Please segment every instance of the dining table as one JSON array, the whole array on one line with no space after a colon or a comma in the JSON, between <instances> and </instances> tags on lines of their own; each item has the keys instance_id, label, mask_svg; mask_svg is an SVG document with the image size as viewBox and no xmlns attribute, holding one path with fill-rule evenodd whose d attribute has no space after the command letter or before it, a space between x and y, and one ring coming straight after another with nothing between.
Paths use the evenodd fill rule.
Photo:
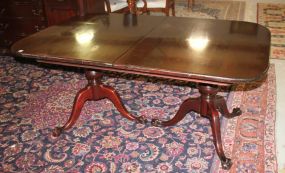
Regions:
<instances>
[{"instance_id":1,"label":"dining table","mask_svg":"<svg viewBox=\"0 0 285 173\"><path fill-rule=\"evenodd\" d=\"M234 118L243 114L239 107L229 111L224 97L217 95L222 87L229 87L243 83L250 83L266 77L269 66L269 60L271 37L270 32L267 28L256 23L242 21L220 20L174 17L127 14L102 14L76 18L64 23L52 26L16 42L11 48L14 55L21 58L31 58L41 63L53 64L84 69L88 84L78 92L75 98L71 114L67 122L63 126L54 128L53 135L58 136L73 126L79 117L84 103L91 100L95 101L107 98L111 101L124 118L140 123L149 123L155 126L172 126L181 121L189 112L193 111L210 120L214 145L223 169L230 169L232 162L224 153L222 142L220 121L222 117ZM124 105L117 91L101 81L106 72L116 72L120 74L139 75L175 80L187 81L191 87L194 82L200 94L198 97L190 97L182 102L176 114L169 120L156 119L148 120L142 116L131 114Z\"/></svg>"}]
</instances>

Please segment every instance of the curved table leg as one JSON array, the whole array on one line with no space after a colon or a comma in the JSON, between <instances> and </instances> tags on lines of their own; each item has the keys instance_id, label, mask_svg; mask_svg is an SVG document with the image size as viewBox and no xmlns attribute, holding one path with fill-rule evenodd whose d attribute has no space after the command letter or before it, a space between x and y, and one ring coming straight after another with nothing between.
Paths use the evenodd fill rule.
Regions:
<instances>
[{"instance_id":1,"label":"curved table leg","mask_svg":"<svg viewBox=\"0 0 285 173\"><path fill-rule=\"evenodd\" d=\"M201 96L197 98L190 98L183 102L175 116L171 119L167 121L162 121L155 119L152 120L152 124L158 126L168 126L173 125L177 123L183 119L189 111L194 111L198 113L202 116L210 119L211 127L213 135L213 141L218 155L221 161L222 168L228 170L232 164L231 159L227 158L224 153L222 143L220 128L220 122L218 110L224 113L224 117L231 118L237 116L241 114L241 110L238 108L233 109L232 113L229 112L224 98L220 96L217 96L218 91L220 90L219 86L201 84L197 86L201 95Z\"/></svg>"},{"instance_id":2,"label":"curved table leg","mask_svg":"<svg viewBox=\"0 0 285 173\"><path fill-rule=\"evenodd\" d=\"M102 75L101 73L97 73L94 71L86 71L85 74L88 81L88 83L86 87L80 90L75 98L73 106L72 112L68 120L63 127L56 127L53 131L52 135L56 137L60 135L64 130L67 130L71 128L75 123L79 117L80 115L81 110L83 106L86 101L91 100L95 101L100 100L106 98L110 100L121 114L122 114L122 116L130 120L136 121L140 123L145 123L147 122L145 118L143 117L136 117L129 113L123 104L120 97L119 96L115 89L111 87L103 85L101 81Z\"/></svg>"},{"instance_id":3,"label":"curved table leg","mask_svg":"<svg viewBox=\"0 0 285 173\"><path fill-rule=\"evenodd\" d=\"M221 161L222 168L226 170L230 169L232 165L232 163L231 159L227 158L224 153L222 143L220 128L220 121L219 114L215 107L213 103L209 103L209 108L211 112L210 122L212 131L214 146L215 144L216 151Z\"/></svg>"},{"instance_id":4,"label":"curved table leg","mask_svg":"<svg viewBox=\"0 0 285 173\"><path fill-rule=\"evenodd\" d=\"M68 120L65 124L65 125L61 127L57 127L53 130L52 134L54 137L58 137L63 131L68 129L72 127L75 123L79 117L81 110L83 106L86 101L92 99L92 87L88 86L79 91L76 96L74 102L71 115L70 116Z\"/></svg>"},{"instance_id":5,"label":"curved table leg","mask_svg":"<svg viewBox=\"0 0 285 173\"><path fill-rule=\"evenodd\" d=\"M200 104L200 98L189 98L183 102L175 116L171 119L167 121L162 121L157 119L153 119L151 122L152 125L157 126L169 126L174 125L180 121L185 117L188 112L192 111L199 112Z\"/></svg>"}]
</instances>

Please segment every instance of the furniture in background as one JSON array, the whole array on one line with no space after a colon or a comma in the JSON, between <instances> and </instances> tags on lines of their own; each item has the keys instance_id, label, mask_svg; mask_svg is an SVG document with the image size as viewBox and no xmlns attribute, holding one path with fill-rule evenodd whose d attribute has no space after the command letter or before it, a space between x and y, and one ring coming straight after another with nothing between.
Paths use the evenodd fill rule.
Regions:
<instances>
[{"instance_id":1,"label":"furniture in background","mask_svg":"<svg viewBox=\"0 0 285 173\"><path fill-rule=\"evenodd\" d=\"M44 14L46 18L46 25L49 26L57 24L67 20L77 15L78 11L78 9L77 2L73 0L43 0L43 5L44 10L42 11L46 12Z\"/></svg>"},{"instance_id":2,"label":"furniture in background","mask_svg":"<svg viewBox=\"0 0 285 173\"><path fill-rule=\"evenodd\" d=\"M129 12L133 14L139 14L147 12L146 7L146 0L105 0L105 10L109 13L115 12L116 13L127 13Z\"/></svg>"},{"instance_id":3,"label":"furniture in background","mask_svg":"<svg viewBox=\"0 0 285 173\"><path fill-rule=\"evenodd\" d=\"M123 12L128 10L128 5L127 0L105 0L105 9L108 13L115 12Z\"/></svg>"},{"instance_id":4,"label":"furniture in background","mask_svg":"<svg viewBox=\"0 0 285 173\"><path fill-rule=\"evenodd\" d=\"M77 4L78 4L84 8L80 9L79 10L80 16L85 16L87 14L99 14L106 13L105 8L105 1L103 0L77 0Z\"/></svg>"},{"instance_id":5,"label":"furniture in background","mask_svg":"<svg viewBox=\"0 0 285 173\"><path fill-rule=\"evenodd\" d=\"M172 10L172 16L175 16L175 0L105 0L106 6L105 8L108 13L115 12L124 12L122 13L129 12L135 14L147 13L154 12L159 12L163 13L167 16L169 16L169 11ZM192 0L188 0L188 6L190 2Z\"/></svg>"},{"instance_id":6,"label":"furniture in background","mask_svg":"<svg viewBox=\"0 0 285 173\"><path fill-rule=\"evenodd\" d=\"M28 35L38 31L46 27L47 25L47 19L44 13L43 2L42 0L34 1L30 0L22 1L18 0L18 1L14 0L6 1L2 0L0 3L0 42L1 52L6 51L9 46L15 41L20 39Z\"/></svg>"},{"instance_id":7,"label":"furniture in background","mask_svg":"<svg viewBox=\"0 0 285 173\"><path fill-rule=\"evenodd\" d=\"M171 8L172 14L172 16L175 16L175 0L146 0L147 4L147 11L148 13L153 12L160 12L165 13L166 16L169 16L169 12Z\"/></svg>"},{"instance_id":8,"label":"furniture in background","mask_svg":"<svg viewBox=\"0 0 285 173\"><path fill-rule=\"evenodd\" d=\"M71 129L79 117L82 107L86 101L94 100L94 101L106 98L112 101L122 116L130 120L142 123L147 123L145 118L132 115L128 112L114 88L104 85L101 80L104 71L111 71L173 79L197 83L197 87L201 95L196 98L189 98L184 100L175 115L168 121L153 119L151 125L168 126L174 125L183 119L189 111L193 111L210 120L214 144L223 169L230 169L232 162L224 153L220 129L220 115L230 119L241 114L241 109L235 108L229 113L224 97L216 95L222 87L228 87L237 84L255 81L265 77L269 66L270 42L270 30L258 24L240 21L215 20L188 18L179 18L160 16L152 16L129 14L112 14L91 16L77 20L72 20L56 27L50 27L30 37L23 39L12 46L12 52L19 56L33 58L40 62L75 67L81 67L86 69L87 86L77 93L69 120L61 127L55 129L53 135L58 136L65 130ZM135 25L126 25L133 22L135 17Z\"/></svg>"},{"instance_id":9,"label":"furniture in background","mask_svg":"<svg viewBox=\"0 0 285 173\"><path fill-rule=\"evenodd\" d=\"M188 8L192 8L195 2L195 0L188 0Z\"/></svg>"},{"instance_id":10,"label":"furniture in background","mask_svg":"<svg viewBox=\"0 0 285 173\"><path fill-rule=\"evenodd\" d=\"M128 2L129 9L130 13L135 14L139 14L146 13L147 11L147 1L145 0L127 0Z\"/></svg>"},{"instance_id":11,"label":"furniture in background","mask_svg":"<svg viewBox=\"0 0 285 173\"><path fill-rule=\"evenodd\" d=\"M9 48L14 42L23 38L29 35L39 31L47 27L66 21L75 16L83 16L88 13L101 13L105 12L104 7L104 0L1 0L0 3L0 54L8 53Z\"/></svg>"}]
</instances>

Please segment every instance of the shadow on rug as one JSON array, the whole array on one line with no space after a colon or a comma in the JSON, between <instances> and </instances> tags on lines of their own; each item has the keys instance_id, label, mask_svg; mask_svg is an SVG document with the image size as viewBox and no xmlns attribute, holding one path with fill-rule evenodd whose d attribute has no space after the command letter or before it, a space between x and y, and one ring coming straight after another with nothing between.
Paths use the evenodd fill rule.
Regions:
<instances>
[{"instance_id":1,"label":"shadow on rug","mask_svg":"<svg viewBox=\"0 0 285 173\"><path fill-rule=\"evenodd\" d=\"M281 4L263 3L258 3L257 8L257 22L262 25L268 27L271 32L271 58L284 59L285 59L285 4Z\"/></svg>"},{"instance_id":2,"label":"shadow on rug","mask_svg":"<svg viewBox=\"0 0 285 173\"><path fill-rule=\"evenodd\" d=\"M56 125L65 123L70 113L73 99L77 90L85 85L84 74L58 69L43 68L29 64L18 63L10 57L0 57L0 82L1 86L0 95L0 137L1 141L0 150L0 172L137 172L222 172L219 160L216 155L214 146L212 141L211 128L208 120L192 112L182 121L175 126L164 128L134 123L123 118L108 100L87 103L76 126L63 134L58 138L51 137L51 131ZM226 98L230 108L241 106L243 113L240 117L229 120L224 119L222 124L224 145L227 156L233 159L234 164L230 172L276 172L276 165L274 135L275 107L275 78L274 67L270 67L267 80L260 87L258 82L245 85L239 85L229 94L225 92L220 94ZM130 112L136 115L144 115L148 118L157 118L161 119L168 118L176 112L181 102L190 96L195 98L199 92L189 84L182 82L163 80L138 76L127 76L116 74L112 74L104 78L103 82L116 88Z\"/></svg>"}]
</instances>

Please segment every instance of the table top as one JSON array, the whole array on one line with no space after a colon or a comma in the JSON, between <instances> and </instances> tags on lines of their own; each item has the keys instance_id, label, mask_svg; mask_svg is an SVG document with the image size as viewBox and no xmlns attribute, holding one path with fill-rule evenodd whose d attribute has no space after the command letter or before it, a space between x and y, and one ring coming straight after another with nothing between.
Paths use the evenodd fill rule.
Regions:
<instances>
[{"instance_id":1,"label":"table top","mask_svg":"<svg viewBox=\"0 0 285 173\"><path fill-rule=\"evenodd\" d=\"M17 42L11 48L12 52L20 56L34 58L40 61L55 64L63 64L67 66L76 66L95 69L116 71L140 74L193 81L205 81L208 83L226 83L228 84L253 81L259 79L265 75L269 66L270 42L270 32L267 28L255 23L236 21L171 17L141 15L108 14L75 19L63 24L50 27Z\"/></svg>"}]
</instances>

